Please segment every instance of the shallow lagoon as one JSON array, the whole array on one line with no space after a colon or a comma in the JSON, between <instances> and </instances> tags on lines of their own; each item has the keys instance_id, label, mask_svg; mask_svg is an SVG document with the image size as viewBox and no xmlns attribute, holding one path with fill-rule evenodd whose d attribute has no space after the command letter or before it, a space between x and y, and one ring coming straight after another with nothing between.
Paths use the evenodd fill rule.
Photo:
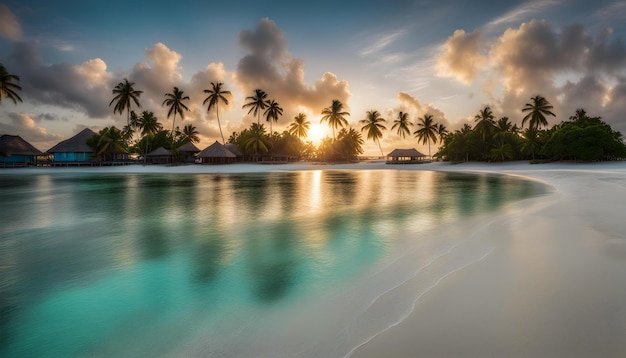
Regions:
<instances>
[{"instance_id":1,"label":"shallow lagoon","mask_svg":"<svg viewBox=\"0 0 626 358\"><path fill-rule=\"evenodd\" d=\"M322 170L276 173L234 174L54 174L18 176L0 175L0 201L4 209L0 221L0 290L0 356L121 356L189 354L194 355L244 355L259 351L278 356L294 354L287 343L276 349L286 322L294 323L293 313L307 310L315 316L316 303L343 291L381 262L392 262L406 251L419 252L412 259L418 268L431 263L453 248L466 237L439 238L429 233L468 217L494 212L512 202L547 192L542 184L505 176L418 171L368 170L359 171ZM345 355L355 344L340 338L344 328L320 318L313 328L302 329L303 336L289 341L306 352ZM367 303L382 294L375 285L367 297L353 297L355 312L343 310L335 316L357 321L367 319ZM347 344L327 342L333 335ZM300 325L289 331L297 337ZM361 341L372 333L363 331ZM297 340L308 341L305 349Z\"/></svg>"}]
</instances>

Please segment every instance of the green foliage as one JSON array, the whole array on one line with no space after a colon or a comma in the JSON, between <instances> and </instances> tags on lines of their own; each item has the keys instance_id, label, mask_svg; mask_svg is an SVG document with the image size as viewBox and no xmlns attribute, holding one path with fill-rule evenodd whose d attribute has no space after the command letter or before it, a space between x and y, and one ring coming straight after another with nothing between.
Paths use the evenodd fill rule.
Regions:
<instances>
[{"instance_id":1,"label":"green foliage","mask_svg":"<svg viewBox=\"0 0 626 358\"><path fill-rule=\"evenodd\" d=\"M621 134L615 131L607 124L596 117L589 117L585 115L571 122L564 123L560 128L556 129L543 148L542 153L547 156L552 158L589 161L605 160L626 157L626 147L621 138Z\"/></svg>"},{"instance_id":2,"label":"green foliage","mask_svg":"<svg viewBox=\"0 0 626 358\"><path fill-rule=\"evenodd\" d=\"M94 159L103 160L105 161L110 160L125 159L128 152L128 148L122 131L114 126L108 127L101 130L88 139L87 144L94 149L94 154L92 155Z\"/></svg>"},{"instance_id":3,"label":"green foliage","mask_svg":"<svg viewBox=\"0 0 626 358\"><path fill-rule=\"evenodd\" d=\"M495 122L488 106L474 117L477 123L473 129L466 124L463 129L446 135L439 151L435 156L445 160L456 161L479 160L497 161L527 159L556 160L579 160L590 161L626 158L626 147L619 132L615 131L598 117L589 117L583 109L579 108L569 120L546 130L539 129L540 125L545 125L545 115L553 115L549 104L542 96L532 97L533 103L527 104L523 112L529 112L525 119L529 121L529 127L522 132L504 116Z\"/></svg>"},{"instance_id":4,"label":"green foliage","mask_svg":"<svg viewBox=\"0 0 626 358\"><path fill-rule=\"evenodd\" d=\"M17 91L19 91L23 88L17 84L13 82L20 82L20 77L16 75L10 74L2 64L0 64L0 104L3 97L11 100L15 104L22 101L21 97L18 95Z\"/></svg>"}]
</instances>

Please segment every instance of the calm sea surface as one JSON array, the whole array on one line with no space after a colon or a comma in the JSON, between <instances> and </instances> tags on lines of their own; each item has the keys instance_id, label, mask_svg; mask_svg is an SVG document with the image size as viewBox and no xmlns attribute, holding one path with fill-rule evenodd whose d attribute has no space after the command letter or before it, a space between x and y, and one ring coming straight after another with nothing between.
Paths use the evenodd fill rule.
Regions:
<instances>
[{"instance_id":1,"label":"calm sea surface","mask_svg":"<svg viewBox=\"0 0 626 358\"><path fill-rule=\"evenodd\" d=\"M410 241L427 240L419 234L471 216L497 211L508 203L546 193L544 185L511 177L418 171L336 171L332 170L253 174L139 174L107 175L68 173L17 176L0 174L0 357L167 356L181 354L227 356L272 350L253 338L266 327L299 310L300 305L307 305L345 287L380 261L397 254ZM333 331L342 327L317 327Z\"/></svg>"}]
</instances>

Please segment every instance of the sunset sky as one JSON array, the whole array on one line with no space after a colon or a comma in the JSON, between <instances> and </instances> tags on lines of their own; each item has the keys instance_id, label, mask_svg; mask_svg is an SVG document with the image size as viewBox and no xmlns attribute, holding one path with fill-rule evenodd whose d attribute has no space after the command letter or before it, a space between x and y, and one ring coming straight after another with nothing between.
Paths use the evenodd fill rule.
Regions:
<instances>
[{"instance_id":1,"label":"sunset sky","mask_svg":"<svg viewBox=\"0 0 626 358\"><path fill-rule=\"evenodd\" d=\"M16 105L4 98L0 106L0 133L19 135L43 151L87 127L97 130L109 125L124 126L127 116L113 113L111 89L126 77L144 92L140 98L143 110L153 111L166 129L172 125L162 104L165 93L177 86L191 97L189 114L177 125L192 124L201 132L201 149L220 138L214 112L208 113L202 102L211 81L220 81L233 95L230 105L219 109L225 136L249 126L255 119L241 108L256 87L264 90L285 109L274 129L281 132L299 111L305 113L313 125L319 123L321 110L339 98L351 114L349 121L355 128L368 110L379 110L388 121L381 145L386 154L395 148L427 149L414 138L403 140L390 128L399 111L408 112L412 121L428 112L453 131L472 119L481 108L489 104L497 117L507 116L515 123L521 123L521 108L536 94L544 95L554 106L557 117L549 119L552 124L568 119L579 106L626 134L626 1L551 0L541 1L422 1L400 0L378 1L174 1L78 1L20 0L0 3L0 61L10 73L20 76L23 102ZM367 140L365 155L379 155L378 145Z\"/></svg>"}]
</instances>

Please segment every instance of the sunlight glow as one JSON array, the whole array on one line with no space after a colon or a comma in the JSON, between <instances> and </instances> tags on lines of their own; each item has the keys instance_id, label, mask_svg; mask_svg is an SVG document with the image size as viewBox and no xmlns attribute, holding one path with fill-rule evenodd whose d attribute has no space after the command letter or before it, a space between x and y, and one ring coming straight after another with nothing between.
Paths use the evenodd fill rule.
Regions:
<instances>
[{"instance_id":1,"label":"sunlight glow","mask_svg":"<svg viewBox=\"0 0 626 358\"><path fill-rule=\"evenodd\" d=\"M329 127L323 124L312 123L309 129L308 134L307 136L308 140L312 141L315 145L319 145L322 139L330 134Z\"/></svg>"}]
</instances>

